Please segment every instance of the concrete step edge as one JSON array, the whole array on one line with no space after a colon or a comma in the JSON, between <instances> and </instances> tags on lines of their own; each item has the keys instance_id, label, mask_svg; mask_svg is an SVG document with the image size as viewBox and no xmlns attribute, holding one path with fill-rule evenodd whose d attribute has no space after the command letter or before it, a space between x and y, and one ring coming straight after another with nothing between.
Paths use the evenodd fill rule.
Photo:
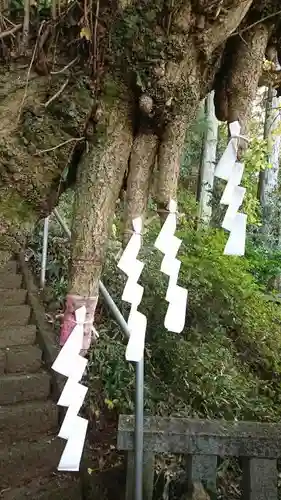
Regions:
<instances>
[{"instance_id":1,"label":"concrete step edge","mask_svg":"<svg viewBox=\"0 0 281 500\"><path fill-rule=\"evenodd\" d=\"M44 400L48 399L50 392L51 375L41 370L37 372L29 374L5 374L0 377L0 385L1 389L0 394L0 405L4 406L16 403L32 401Z\"/></svg>"},{"instance_id":2,"label":"concrete step edge","mask_svg":"<svg viewBox=\"0 0 281 500\"><path fill-rule=\"evenodd\" d=\"M5 353L5 367L4 371L8 374L17 373L25 373L27 374L34 373L40 370L42 363L42 352L40 348L36 345L23 345L21 346L14 346L8 347L4 349Z\"/></svg>"},{"instance_id":3,"label":"concrete step edge","mask_svg":"<svg viewBox=\"0 0 281 500\"><path fill-rule=\"evenodd\" d=\"M0 323L0 348L4 348L14 346L26 345L30 345L34 344L36 337L36 326L31 324L25 325L7 325L1 332L1 321Z\"/></svg>"},{"instance_id":4,"label":"concrete step edge","mask_svg":"<svg viewBox=\"0 0 281 500\"><path fill-rule=\"evenodd\" d=\"M55 472L65 445L65 441L53 436L44 436L33 442L21 441L12 446L6 446L0 449L0 482L2 489L9 487L17 487L37 477L41 477L48 476L51 472Z\"/></svg>"},{"instance_id":5,"label":"concrete step edge","mask_svg":"<svg viewBox=\"0 0 281 500\"><path fill-rule=\"evenodd\" d=\"M49 400L14 404L0 407L0 448L23 441L27 441L31 442L38 439L38 436L51 433L54 434L58 429L58 407L52 400L48 399Z\"/></svg>"}]
</instances>

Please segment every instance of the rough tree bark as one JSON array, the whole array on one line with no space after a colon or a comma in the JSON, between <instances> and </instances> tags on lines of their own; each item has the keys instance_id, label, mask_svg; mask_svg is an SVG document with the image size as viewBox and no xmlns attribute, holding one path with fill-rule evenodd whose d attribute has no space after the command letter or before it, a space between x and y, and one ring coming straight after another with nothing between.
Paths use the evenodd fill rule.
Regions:
<instances>
[{"instance_id":1,"label":"rough tree bark","mask_svg":"<svg viewBox=\"0 0 281 500\"><path fill-rule=\"evenodd\" d=\"M156 197L160 213L165 210L171 197L175 197L182 149L186 128L200 100L214 89L217 119L229 122L238 119L245 130L250 107L261 75L264 55L268 44L273 42L280 54L280 6L278 0L229 0L170 2L162 0L120 0L114 5L108 0L100 0L91 10L99 14L94 20L87 19L87 26L95 25L95 32L77 44L80 61L86 60L85 70L91 63L94 71L86 82L77 76L72 52L61 71L52 71L58 47L63 54L70 53L79 37L82 3L70 9L51 29L50 24L40 25L34 47L32 29L29 38L30 56L25 74L17 68L16 78L11 83L12 74L8 69L0 74L0 218L0 238L6 230L6 240L21 241L22 226L52 209L64 184L62 174L68 166L73 181L78 167L74 223L73 230L71 279L69 291L72 298L67 306L66 321L76 304L88 300L89 322L93 319L99 278L104 258L107 235L120 185L130 156L125 230L128 231L130 217L145 211L148 178L156 155L159 179ZM14 57L9 35L1 34L2 47L0 53L5 59ZM8 202L3 203L5 193L12 202L13 210ZM143 136L143 130L150 130L148 137ZM147 143L144 157L139 158Z\"/></svg>"},{"instance_id":2,"label":"rough tree bark","mask_svg":"<svg viewBox=\"0 0 281 500\"><path fill-rule=\"evenodd\" d=\"M66 340L72 329L75 318L74 313L79 306L86 304L86 325L84 329L84 342L83 349L87 350L90 346L92 327L98 296L98 285L103 263L106 243L111 225L117 198L128 163L132 142L133 134L130 114L132 102L127 88L109 80L106 85L110 87L110 94L105 93L101 105L99 122L96 128L95 134L80 162L75 196L72 235L72 253L70 287L66 302L65 318L62 327L62 343Z\"/></svg>"},{"instance_id":3,"label":"rough tree bark","mask_svg":"<svg viewBox=\"0 0 281 500\"><path fill-rule=\"evenodd\" d=\"M241 38L239 37L230 38L226 45L224 60L215 85L215 107L217 118L221 121L233 122L239 120L242 128L242 132L246 133L248 120L251 112L251 105L256 94L257 89L262 69L265 52L272 30L272 25L258 24L245 32Z\"/></svg>"},{"instance_id":4,"label":"rough tree bark","mask_svg":"<svg viewBox=\"0 0 281 500\"><path fill-rule=\"evenodd\" d=\"M63 184L63 173L67 166L72 155L73 150L78 141L84 141L83 132L88 114L92 104L91 94L78 74L76 81L70 81L63 94L56 100L46 106L50 97L54 96L65 80L65 75L53 77L51 81L48 77L40 77L35 72L31 72L27 82L26 71L14 67L0 76L0 238L1 248L7 247L13 251L18 250L24 243L25 235L33 226L35 221L51 210L57 201Z\"/></svg>"},{"instance_id":5,"label":"rough tree bark","mask_svg":"<svg viewBox=\"0 0 281 500\"><path fill-rule=\"evenodd\" d=\"M138 217L142 217L144 220L149 196L150 181L156 157L158 144L158 139L155 134L144 132L139 132L136 136L133 143L129 165L129 175L128 175L125 205L123 237L123 246L125 246L129 240L132 233L132 220Z\"/></svg>"}]
</instances>

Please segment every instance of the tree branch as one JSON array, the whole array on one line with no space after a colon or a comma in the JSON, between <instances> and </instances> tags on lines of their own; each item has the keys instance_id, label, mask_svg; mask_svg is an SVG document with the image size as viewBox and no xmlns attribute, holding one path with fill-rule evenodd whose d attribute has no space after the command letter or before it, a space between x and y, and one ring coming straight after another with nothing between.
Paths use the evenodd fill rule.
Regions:
<instances>
[{"instance_id":1,"label":"tree branch","mask_svg":"<svg viewBox=\"0 0 281 500\"><path fill-rule=\"evenodd\" d=\"M201 33L198 38L201 43L201 48L207 57L209 57L217 47L218 47L236 30L243 19L249 10L254 0L242 0L235 2L233 7L228 10L226 14L221 14L215 22L214 22Z\"/></svg>"},{"instance_id":2,"label":"tree branch","mask_svg":"<svg viewBox=\"0 0 281 500\"><path fill-rule=\"evenodd\" d=\"M17 25L10 29L0 33L0 39L2 39L8 36L10 36L17 32L18 31L22 28L22 24L18 24L20 25Z\"/></svg>"},{"instance_id":3,"label":"tree branch","mask_svg":"<svg viewBox=\"0 0 281 500\"><path fill-rule=\"evenodd\" d=\"M242 127L242 133L246 134L247 127L253 101L257 91L267 44L272 32L270 26L259 24L249 31L245 32L245 40L238 38L233 47L233 54L231 62L226 68L227 81L226 84L227 106L227 122L239 120ZM234 43L230 39L229 43Z\"/></svg>"},{"instance_id":4,"label":"tree branch","mask_svg":"<svg viewBox=\"0 0 281 500\"><path fill-rule=\"evenodd\" d=\"M281 10L276 11L278 12L272 13L270 14L244 28L232 34L231 36L234 36L245 32L246 31L247 31L259 24L264 22L265 21L278 15L281 14Z\"/></svg>"}]
</instances>

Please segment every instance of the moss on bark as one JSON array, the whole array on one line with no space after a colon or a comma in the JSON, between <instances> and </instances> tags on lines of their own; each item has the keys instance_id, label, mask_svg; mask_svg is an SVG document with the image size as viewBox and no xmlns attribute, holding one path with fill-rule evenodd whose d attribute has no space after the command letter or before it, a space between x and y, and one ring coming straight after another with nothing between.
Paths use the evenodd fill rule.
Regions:
<instances>
[{"instance_id":1,"label":"moss on bark","mask_svg":"<svg viewBox=\"0 0 281 500\"><path fill-rule=\"evenodd\" d=\"M92 106L92 98L81 78L69 82L64 92L47 107L44 106L51 96L55 95L65 79L65 75L51 79L31 73L29 81L26 81L26 72L15 67L9 72L0 74L0 171L0 222L14 234L13 228L17 227L16 234L20 235L22 229L23 233L36 219L49 211L58 197L60 185L63 173L67 167L76 143L76 138L83 136L86 119ZM65 141L69 141L60 147L56 147ZM48 150L45 154L42 150Z\"/></svg>"}]
</instances>

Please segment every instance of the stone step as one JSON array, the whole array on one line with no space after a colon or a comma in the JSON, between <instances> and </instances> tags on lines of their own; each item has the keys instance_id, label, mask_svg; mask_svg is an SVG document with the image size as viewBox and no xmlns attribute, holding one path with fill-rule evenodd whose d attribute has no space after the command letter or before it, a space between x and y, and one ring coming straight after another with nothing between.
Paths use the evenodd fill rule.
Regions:
<instances>
[{"instance_id":1,"label":"stone step","mask_svg":"<svg viewBox=\"0 0 281 500\"><path fill-rule=\"evenodd\" d=\"M54 474L50 476L34 480L24 486L7 490L2 494L1 499L6 500L22 500L26 499L33 500L82 500L82 494L80 480L73 474Z\"/></svg>"},{"instance_id":2,"label":"stone step","mask_svg":"<svg viewBox=\"0 0 281 500\"><path fill-rule=\"evenodd\" d=\"M26 440L33 441L37 439L39 435L56 432L58 423L58 410L56 405L52 401L46 400L48 401L26 403L0 407L0 448L5 445L10 445L18 441Z\"/></svg>"},{"instance_id":3,"label":"stone step","mask_svg":"<svg viewBox=\"0 0 281 500\"><path fill-rule=\"evenodd\" d=\"M12 289L21 288L22 283L23 279L21 275L19 275L21 274L0 272L0 288L3 289Z\"/></svg>"},{"instance_id":4,"label":"stone step","mask_svg":"<svg viewBox=\"0 0 281 500\"><path fill-rule=\"evenodd\" d=\"M45 372L39 372L34 374L6 375L2 375L0 378L0 405L9 405L9 404L47 399L50 392L50 376Z\"/></svg>"},{"instance_id":5,"label":"stone step","mask_svg":"<svg viewBox=\"0 0 281 500\"><path fill-rule=\"evenodd\" d=\"M42 351L38 347L34 345L28 346L18 346L5 349L6 355L5 373L34 373L38 371L41 367L42 355Z\"/></svg>"},{"instance_id":6,"label":"stone step","mask_svg":"<svg viewBox=\"0 0 281 500\"><path fill-rule=\"evenodd\" d=\"M0 323L0 349L13 346L22 345L30 345L35 343L36 337L36 325L17 326L13 326L7 327L2 328Z\"/></svg>"},{"instance_id":7,"label":"stone step","mask_svg":"<svg viewBox=\"0 0 281 500\"><path fill-rule=\"evenodd\" d=\"M8 262L12 260L12 258L13 254L9 251L1 249L0 252L0 268L4 267Z\"/></svg>"},{"instance_id":8,"label":"stone step","mask_svg":"<svg viewBox=\"0 0 281 500\"><path fill-rule=\"evenodd\" d=\"M25 303L27 294L27 291L23 289L0 289L0 304L3 305L20 305Z\"/></svg>"},{"instance_id":9,"label":"stone step","mask_svg":"<svg viewBox=\"0 0 281 500\"><path fill-rule=\"evenodd\" d=\"M18 269L18 262L14 260L10 260L3 265L1 265L0 269L0 273L3 274L7 274L9 273L16 274Z\"/></svg>"},{"instance_id":10,"label":"stone step","mask_svg":"<svg viewBox=\"0 0 281 500\"><path fill-rule=\"evenodd\" d=\"M23 441L12 446L1 447L0 452L0 481L1 489L11 488L21 486L27 482L37 478L47 476L56 470L58 464L65 445L65 441L58 438L52 438L48 436L44 436L37 441L31 442Z\"/></svg>"},{"instance_id":11,"label":"stone step","mask_svg":"<svg viewBox=\"0 0 281 500\"><path fill-rule=\"evenodd\" d=\"M0 306L0 329L6 328L7 326L20 325L27 325L30 317L30 306L26 304L21 305Z\"/></svg>"}]
</instances>

